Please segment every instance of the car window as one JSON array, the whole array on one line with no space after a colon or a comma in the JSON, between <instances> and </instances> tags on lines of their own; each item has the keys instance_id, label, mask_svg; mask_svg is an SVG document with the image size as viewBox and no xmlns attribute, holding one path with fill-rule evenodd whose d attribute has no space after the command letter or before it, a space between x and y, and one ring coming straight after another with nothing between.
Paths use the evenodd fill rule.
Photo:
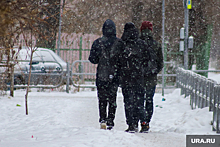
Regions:
<instances>
[{"instance_id":1,"label":"car window","mask_svg":"<svg viewBox=\"0 0 220 147\"><path fill-rule=\"evenodd\" d=\"M15 55L17 56L17 60L25 60L29 61L30 59L29 53L28 50L23 49L25 50L21 50Z\"/></svg>"},{"instance_id":2,"label":"car window","mask_svg":"<svg viewBox=\"0 0 220 147\"><path fill-rule=\"evenodd\" d=\"M39 51L35 51L33 54L33 61L42 61L41 55Z\"/></svg>"},{"instance_id":3,"label":"car window","mask_svg":"<svg viewBox=\"0 0 220 147\"><path fill-rule=\"evenodd\" d=\"M47 52L49 51L41 50L41 54L42 54L43 61L55 61L55 60L51 54L52 53Z\"/></svg>"},{"instance_id":4,"label":"car window","mask_svg":"<svg viewBox=\"0 0 220 147\"><path fill-rule=\"evenodd\" d=\"M24 49L22 50L21 50L16 54L17 58L17 60L24 60L29 61L30 59L31 51ZM41 55L39 51L35 51L33 54L33 61L42 61Z\"/></svg>"},{"instance_id":5,"label":"car window","mask_svg":"<svg viewBox=\"0 0 220 147\"><path fill-rule=\"evenodd\" d=\"M52 54L57 61L57 62L61 63L65 63L65 62L62 58L52 51L51 50Z\"/></svg>"}]
</instances>

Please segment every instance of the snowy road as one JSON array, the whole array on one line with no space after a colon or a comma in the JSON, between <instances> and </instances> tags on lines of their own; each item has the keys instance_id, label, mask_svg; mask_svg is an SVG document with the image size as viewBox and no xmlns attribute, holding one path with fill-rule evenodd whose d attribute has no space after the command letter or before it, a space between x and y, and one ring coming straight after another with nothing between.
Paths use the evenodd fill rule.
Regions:
<instances>
[{"instance_id":1,"label":"snowy road","mask_svg":"<svg viewBox=\"0 0 220 147\"><path fill-rule=\"evenodd\" d=\"M160 93L157 93L154 98L154 106L159 105L163 108L154 107L154 114L152 119L150 132L144 134L138 133L132 134L124 132L127 127L124 114L123 98L121 93L118 93L117 104L118 105L116 115L114 131L100 130L98 120L98 104L96 91L84 91L77 93L71 93L69 94L61 92L29 92L29 115L25 115L24 99L25 91L19 90L15 91L15 98L8 98L8 96L0 97L0 109L1 113L0 118L0 146L3 147L31 147L102 147L134 147L148 147L185 147L185 142L186 134L215 134L211 129L210 122L212 118L212 113L208 112L208 108L195 110L191 110L189 104L189 99L179 95L180 91L179 88L172 93L165 95L166 101L162 101L162 97ZM20 107L15 105L21 105Z\"/></svg>"}]
</instances>

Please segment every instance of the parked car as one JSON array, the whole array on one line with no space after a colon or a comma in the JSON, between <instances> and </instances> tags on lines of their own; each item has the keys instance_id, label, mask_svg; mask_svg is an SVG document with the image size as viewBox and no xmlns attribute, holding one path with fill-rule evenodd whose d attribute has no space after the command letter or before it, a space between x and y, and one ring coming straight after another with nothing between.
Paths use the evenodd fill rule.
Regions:
<instances>
[{"instance_id":1,"label":"parked car","mask_svg":"<svg viewBox=\"0 0 220 147\"><path fill-rule=\"evenodd\" d=\"M67 64L64 60L51 50L50 49L42 48L38 48L37 50L33 52L33 56L32 60L31 71L32 75L31 76L31 85L35 85L39 84L44 85L55 85L59 84L62 77L63 75L63 81L61 82L65 83L66 82ZM28 48L24 47L21 48L23 49L15 49L16 53L15 53L17 61L17 64L15 65L14 72L14 81L15 85L18 84L27 84L28 82L28 77L30 69L30 58L31 52Z\"/></svg>"}]
</instances>

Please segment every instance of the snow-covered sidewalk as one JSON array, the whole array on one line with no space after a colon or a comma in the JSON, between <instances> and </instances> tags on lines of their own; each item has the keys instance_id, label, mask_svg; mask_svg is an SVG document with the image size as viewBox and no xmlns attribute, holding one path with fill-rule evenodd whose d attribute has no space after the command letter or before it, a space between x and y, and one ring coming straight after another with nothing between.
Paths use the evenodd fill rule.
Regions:
<instances>
[{"instance_id":1,"label":"snow-covered sidewalk","mask_svg":"<svg viewBox=\"0 0 220 147\"><path fill-rule=\"evenodd\" d=\"M123 98L122 94L118 92L116 117L115 122L115 127L112 131L99 129L98 116L98 104L96 91L83 91L76 93L72 93L68 94L63 92L50 91L42 92L33 91L29 93L28 101L29 111L29 115L25 115L25 102L24 100L25 90L15 90L15 97L3 96L0 97L0 147L7 147L74 147L148 147L185 147L185 139L187 134L217 134L212 131L210 123L212 119L212 112L208 112L208 108L191 110L189 103L189 98L180 97L180 89L176 89L174 92L165 95L165 101L162 101L162 97L160 93L156 93L154 99L154 112L149 133L135 133L133 134L124 132L127 127L125 120Z\"/></svg>"}]
</instances>

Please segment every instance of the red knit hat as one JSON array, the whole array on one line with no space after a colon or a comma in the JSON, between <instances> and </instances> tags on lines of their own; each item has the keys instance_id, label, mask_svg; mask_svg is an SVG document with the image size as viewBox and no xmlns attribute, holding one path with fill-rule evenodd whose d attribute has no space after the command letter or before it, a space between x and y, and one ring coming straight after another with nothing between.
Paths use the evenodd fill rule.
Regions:
<instances>
[{"instance_id":1,"label":"red knit hat","mask_svg":"<svg viewBox=\"0 0 220 147\"><path fill-rule=\"evenodd\" d=\"M151 30L152 32L153 30L153 24L152 23L148 21L144 21L144 23L143 21L140 29L141 31L147 29Z\"/></svg>"}]
</instances>

